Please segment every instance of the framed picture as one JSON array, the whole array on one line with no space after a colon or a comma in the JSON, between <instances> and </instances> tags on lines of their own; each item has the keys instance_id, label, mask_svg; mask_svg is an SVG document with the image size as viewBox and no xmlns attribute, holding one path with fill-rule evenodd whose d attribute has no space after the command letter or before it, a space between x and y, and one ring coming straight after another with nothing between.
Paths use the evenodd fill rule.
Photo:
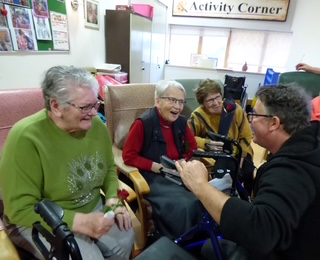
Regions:
<instances>
[{"instance_id":1,"label":"framed picture","mask_svg":"<svg viewBox=\"0 0 320 260\"><path fill-rule=\"evenodd\" d=\"M95 29L99 29L100 22L99 21L99 2L94 0L84 0L85 21L85 27L93 28Z\"/></svg>"},{"instance_id":2,"label":"framed picture","mask_svg":"<svg viewBox=\"0 0 320 260\"><path fill-rule=\"evenodd\" d=\"M44 18L49 18L49 13L48 4L47 0L33 0L32 3L33 9L33 13L35 17Z\"/></svg>"},{"instance_id":3,"label":"framed picture","mask_svg":"<svg viewBox=\"0 0 320 260\"><path fill-rule=\"evenodd\" d=\"M6 3L18 5L26 7L28 7L29 9L30 5L29 0L3 0L4 3ZM2 0L0 0L1 3Z\"/></svg>"},{"instance_id":4,"label":"framed picture","mask_svg":"<svg viewBox=\"0 0 320 260\"><path fill-rule=\"evenodd\" d=\"M206 59L207 57L207 55L205 54L198 54L192 53L191 56L190 62L190 66L197 67L199 66L199 63L201 59Z\"/></svg>"}]
</instances>

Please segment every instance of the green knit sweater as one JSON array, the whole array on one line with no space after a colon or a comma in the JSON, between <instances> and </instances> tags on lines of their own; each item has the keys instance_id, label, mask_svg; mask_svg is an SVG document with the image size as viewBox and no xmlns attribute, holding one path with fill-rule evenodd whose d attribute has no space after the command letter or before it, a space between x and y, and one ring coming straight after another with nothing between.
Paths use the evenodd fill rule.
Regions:
<instances>
[{"instance_id":1,"label":"green knit sweater","mask_svg":"<svg viewBox=\"0 0 320 260\"><path fill-rule=\"evenodd\" d=\"M86 132L70 134L57 127L49 118L46 109L26 118L14 125L8 136L1 155L0 164L0 185L2 189L5 215L10 223L30 228L35 221L39 221L47 227L40 216L34 212L34 205L43 199L51 200L63 208L65 214L63 220L72 228L75 212L88 213L92 211L100 199L100 188L105 192L106 199L117 196L118 182L112 149L112 142L108 130L99 117L93 117L92 128Z\"/></svg>"}]
</instances>

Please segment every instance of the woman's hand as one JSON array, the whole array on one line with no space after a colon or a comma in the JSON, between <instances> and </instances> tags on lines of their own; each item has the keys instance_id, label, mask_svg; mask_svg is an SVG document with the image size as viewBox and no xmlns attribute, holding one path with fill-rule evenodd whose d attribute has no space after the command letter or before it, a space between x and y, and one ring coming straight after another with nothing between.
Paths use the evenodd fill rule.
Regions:
<instances>
[{"instance_id":1,"label":"woman's hand","mask_svg":"<svg viewBox=\"0 0 320 260\"><path fill-rule=\"evenodd\" d=\"M153 161L151 171L156 173L160 173L160 169L164 167L162 166L164 165L154 162Z\"/></svg>"},{"instance_id":2,"label":"woman's hand","mask_svg":"<svg viewBox=\"0 0 320 260\"><path fill-rule=\"evenodd\" d=\"M114 211L115 215L115 219L118 226L121 231L125 230L127 231L132 228L132 220L130 214L125 206L121 207L117 207Z\"/></svg>"},{"instance_id":3,"label":"woman's hand","mask_svg":"<svg viewBox=\"0 0 320 260\"><path fill-rule=\"evenodd\" d=\"M132 221L131 216L130 214L125 206L121 204L121 206L115 207L117 208L112 211L115 213L115 217L114 218L120 230L123 231L124 229L128 231L132 226ZM113 204L115 205L119 203L119 198L109 198L106 202L106 206L110 206Z\"/></svg>"},{"instance_id":4,"label":"woman's hand","mask_svg":"<svg viewBox=\"0 0 320 260\"><path fill-rule=\"evenodd\" d=\"M115 219L110 219L104 218L104 214L101 212L97 212L93 213L86 214L80 213L76 213L75 217L74 218L72 229L73 232L82 234L87 235L93 238L97 239L109 232L109 231L115 223Z\"/></svg>"},{"instance_id":5,"label":"woman's hand","mask_svg":"<svg viewBox=\"0 0 320 260\"><path fill-rule=\"evenodd\" d=\"M223 148L224 143L220 141L215 141L209 140L211 141L207 141L205 145L206 149L210 151L213 151L220 152L224 149Z\"/></svg>"}]
</instances>

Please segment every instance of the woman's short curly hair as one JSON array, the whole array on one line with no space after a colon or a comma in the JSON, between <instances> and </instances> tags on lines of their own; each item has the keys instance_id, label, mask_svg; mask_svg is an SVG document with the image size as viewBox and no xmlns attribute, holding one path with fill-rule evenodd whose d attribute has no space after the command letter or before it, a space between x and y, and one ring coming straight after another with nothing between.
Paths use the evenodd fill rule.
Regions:
<instances>
[{"instance_id":1,"label":"woman's short curly hair","mask_svg":"<svg viewBox=\"0 0 320 260\"><path fill-rule=\"evenodd\" d=\"M218 93L222 95L222 88L219 82L208 78L204 80L202 80L197 84L195 89L194 90L195 96L197 101L200 105L204 103L205 98L210 94L214 94Z\"/></svg>"}]
</instances>

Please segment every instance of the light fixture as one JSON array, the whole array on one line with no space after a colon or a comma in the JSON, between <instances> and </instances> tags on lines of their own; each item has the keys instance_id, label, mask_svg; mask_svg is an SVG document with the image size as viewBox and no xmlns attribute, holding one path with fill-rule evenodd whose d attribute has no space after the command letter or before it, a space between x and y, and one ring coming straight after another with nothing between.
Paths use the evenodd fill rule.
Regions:
<instances>
[{"instance_id":1,"label":"light fixture","mask_svg":"<svg viewBox=\"0 0 320 260\"><path fill-rule=\"evenodd\" d=\"M79 5L78 0L71 0L71 5L73 10L76 11L78 10Z\"/></svg>"}]
</instances>

